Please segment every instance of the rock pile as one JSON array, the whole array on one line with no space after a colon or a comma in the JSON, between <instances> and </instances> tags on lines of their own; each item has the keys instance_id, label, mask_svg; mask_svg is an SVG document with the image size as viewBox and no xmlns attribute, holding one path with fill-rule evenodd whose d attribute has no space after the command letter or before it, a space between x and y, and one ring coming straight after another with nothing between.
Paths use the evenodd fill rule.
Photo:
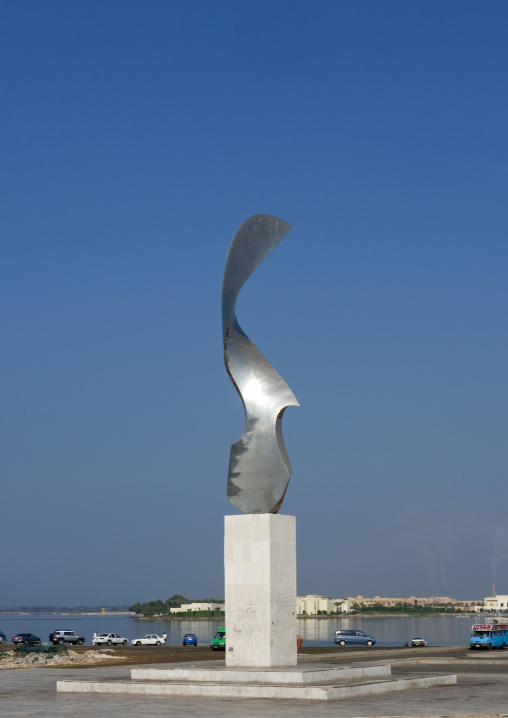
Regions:
<instances>
[{"instance_id":1,"label":"rock pile","mask_svg":"<svg viewBox=\"0 0 508 718\"><path fill-rule=\"evenodd\" d=\"M63 654L31 653L25 656L21 656L15 650L10 650L2 653L0 656L0 669L28 668L62 666L73 664L88 665L94 665L113 660L125 659L125 656L110 655L92 650L79 653L68 649L68 655Z\"/></svg>"}]
</instances>

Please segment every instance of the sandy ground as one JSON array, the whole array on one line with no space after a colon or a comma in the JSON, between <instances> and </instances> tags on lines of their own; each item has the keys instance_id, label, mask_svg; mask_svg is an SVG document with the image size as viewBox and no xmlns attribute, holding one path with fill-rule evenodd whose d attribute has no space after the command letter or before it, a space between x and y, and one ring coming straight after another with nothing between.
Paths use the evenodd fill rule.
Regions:
<instances>
[{"instance_id":1,"label":"sandy ground","mask_svg":"<svg viewBox=\"0 0 508 718\"><path fill-rule=\"evenodd\" d=\"M76 668L81 667L85 668L93 665L93 655L97 655L97 665L103 665L102 657L108 655L107 665L139 665L167 663L196 662L215 660L223 661L225 657L224 651L213 651L207 644L198 647L190 646L117 646L96 648L89 645L67 647L70 653L87 654L87 661L81 665L74 663L68 667ZM301 648L301 658L323 655L323 651L336 656L338 660L353 652L367 659L374 660L378 652L375 647L361 651L356 647L336 648L332 646L331 648L315 647ZM2 654L13 649L13 644L1 644L0 649L0 662L2 658ZM393 649L382 649L383 657L386 651L390 651ZM59 665L60 669L66 666ZM56 660L54 666L58 666Z\"/></svg>"},{"instance_id":2,"label":"sandy ground","mask_svg":"<svg viewBox=\"0 0 508 718\"><path fill-rule=\"evenodd\" d=\"M457 647L443 647L410 649L378 647L367 648L359 647L307 647L303 645L299 655L299 661L312 660L319 657L333 664L353 661L390 661L403 662L407 660L428 661L434 657L436 662L453 661L453 672L482 672L482 663L489 664L489 672L508 672L508 651L488 651L474 652L463 646ZM222 651L214 651L206 644L202 646L117 646L96 648L89 645L77 646L68 646L69 652L80 655L86 654L86 661L81 665L74 661L68 667L77 668L81 667L86 668L94 665L93 657L97 656L96 666L104 665L104 659L107 655L107 664L111 666L118 665L128 666L137 665L182 663L208 661L224 661L226 654ZM0 649L0 663L4 652L13 650L12 644L1 644ZM436 670L436 666L430 663L428 667L424 665L419 666L418 670ZM444 671L452 669L441 665L437 670ZM60 669L66 667L59 664ZM493 667L493 662L499 665Z\"/></svg>"}]
</instances>

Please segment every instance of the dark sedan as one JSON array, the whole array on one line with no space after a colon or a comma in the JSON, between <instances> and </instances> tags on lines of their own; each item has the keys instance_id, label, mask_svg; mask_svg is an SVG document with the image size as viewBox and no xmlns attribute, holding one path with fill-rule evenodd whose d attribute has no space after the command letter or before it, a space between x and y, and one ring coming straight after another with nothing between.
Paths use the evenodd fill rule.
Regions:
<instances>
[{"instance_id":1,"label":"dark sedan","mask_svg":"<svg viewBox=\"0 0 508 718\"><path fill-rule=\"evenodd\" d=\"M12 643L19 644L23 643L28 646L29 645L41 645L41 639L33 634L31 633L17 633L12 639Z\"/></svg>"}]
</instances>

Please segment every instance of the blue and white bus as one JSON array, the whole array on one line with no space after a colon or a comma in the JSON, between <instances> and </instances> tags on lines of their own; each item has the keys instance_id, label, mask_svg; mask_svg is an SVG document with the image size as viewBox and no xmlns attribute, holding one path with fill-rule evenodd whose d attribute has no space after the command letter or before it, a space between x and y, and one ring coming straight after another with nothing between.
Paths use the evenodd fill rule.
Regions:
<instances>
[{"instance_id":1,"label":"blue and white bus","mask_svg":"<svg viewBox=\"0 0 508 718\"><path fill-rule=\"evenodd\" d=\"M497 647L501 649L508 645L508 624L493 623L495 624L473 624L470 642L470 649L484 648L489 649Z\"/></svg>"}]
</instances>

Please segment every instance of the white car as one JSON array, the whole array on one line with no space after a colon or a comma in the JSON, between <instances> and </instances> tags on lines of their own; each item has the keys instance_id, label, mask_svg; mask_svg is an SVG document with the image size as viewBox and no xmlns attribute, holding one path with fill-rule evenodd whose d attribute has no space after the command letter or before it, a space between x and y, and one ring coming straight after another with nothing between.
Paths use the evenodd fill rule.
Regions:
<instances>
[{"instance_id":1,"label":"white car","mask_svg":"<svg viewBox=\"0 0 508 718\"><path fill-rule=\"evenodd\" d=\"M117 634L113 633L101 633L93 638L93 645L127 645L128 641L127 639Z\"/></svg>"},{"instance_id":2,"label":"white car","mask_svg":"<svg viewBox=\"0 0 508 718\"><path fill-rule=\"evenodd\" d=\"M427 646L427 642L425 641L423 637L416 637L412 639L411 644L412 647L423 647Z\"/></svg>"},{"instance_id":3,"label":"white car","mask_svg":"<svg viewBox=\"0 0 508 718\"><path fill-rule=\"evenodd\" d=\"M135 639L131 640L131 644L136 645L165 645L165 640L161 637L156 634L146 634L143 638Z\"/></svg>"}]
</instances>

